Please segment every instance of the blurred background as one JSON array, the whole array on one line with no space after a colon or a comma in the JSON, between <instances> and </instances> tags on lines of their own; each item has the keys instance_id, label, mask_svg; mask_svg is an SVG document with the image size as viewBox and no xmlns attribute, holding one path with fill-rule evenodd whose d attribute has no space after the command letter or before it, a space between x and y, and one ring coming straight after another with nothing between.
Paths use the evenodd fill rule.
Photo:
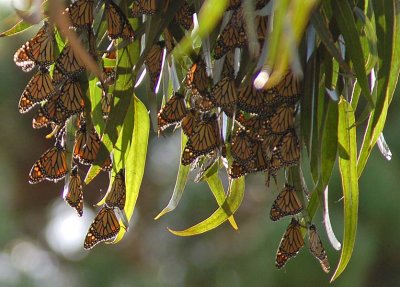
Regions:
<instances>
[{"instance_id":1,"label":"blurred background","mask_svg":"<svg viewBox=\"0 0 400 287\"><path fill-rule=\"evenodd\" d=\"M62 199L63 182L56 184L45 182L34 185L28 184L28 174L32 165L53 143L43 138L50 130L33 130L31 126L32 112L23 115L19 114L17 106L20 95L33 74L23 73L13 62L14 52L36 32L36 28L13 37L0 39L0 114L2 118L0 124L0 286L39 286L43 287L106 286L116 287L133 286L327 286L340 256L329 244L324 231L320 214L314 219L325 246L333 270L329 276L323 273L318 262L312 257L306 247L280 271L275 268L275 252L290 219L273 222L269 219L269 211L282 183L277 188L274 183L267 189L262 174L247 176L245 198L235 217L240 229L236 232L226 223L215 230L199 236L188 238L177 237L167 232L167 226L180 231L208 217L217 207L212 195L205 183L195 184L189 181L178 209L156 221L152 220L167 204L173 191L179 160L180 133L158 138L153 132L150 139L146 169L137 205L129 231L118 245L99 245L89 252L83 250L83 240L96 211L92 206L103 196L107 188L106 175L85 187L85 214L81 219ZM400 167L400 135L398 131L399 111L398 92L390 109L384 134L393 154L393 159L388 163L375 147L360 183L359 225L354 253L346 272L331 286L397 286L400 281L398 269L400 265L400 227L398 223L398 214ZM340 179L336 170L331 182L329 196L332 225L338 238L342 237L342 225L343 215ZM16 21L9 2L0 2L0 30L3 31L14 25Z\"/></svg>"}]
</instances>

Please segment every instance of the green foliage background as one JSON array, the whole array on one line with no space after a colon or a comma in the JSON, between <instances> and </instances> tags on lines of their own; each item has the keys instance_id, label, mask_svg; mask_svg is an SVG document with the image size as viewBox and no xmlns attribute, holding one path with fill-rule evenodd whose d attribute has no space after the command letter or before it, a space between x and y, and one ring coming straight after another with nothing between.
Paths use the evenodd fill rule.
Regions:
<instances>
[{"instance_id":1,"label":"green foliage background","mask_svg":"<svg viewBox=\"0 0 400 287\"><path fill-rule=\"evenodd\" d=\"M19 70L12 61L14 52L27 38L27 33L0 42L1 61L0 78L1 95L0 100L0 113L3 119L0 124L0 171L1 194L0 209L0 286L7 286L268 286L327 286L331 276L322 273L318 262L310 256L304 247L295 260L290 261L283 271L276 270L274 264L275 252L288 221L273 223L268 218L269 209L277 193L275 189L266 190L262 176L249 176L246 182L245 198L235 218L240 228L237 233L226 223L218 229L193 238L179 238L166 231L167 226L180 230L209 216L217 207L215 201L206 184L188 184L186 192L178 209L154 223L153 219L169 200L174 184L179 158L179 135L157 138L151 135L145 174L132 227L120 244L94 249L89 253L79 250L80 255L63 256L46 243L45 231L58 204L64 204L61 198L62 184L45 183L33 186L28 184L27 176L30 166L51 143L44 142L45 131L39 132L31 130L31 116L19 114L17 108L18 98L30 77ZM360 182L359 222L356 245L350 265L334 286L395 286L400 280L397 268L400 263L399 243L400 229L397 222L398 180L400 173L400 137L397 133L398 90L394 98L384 132L393 154L392 161L386 162L375 147ZM330 186L330 207L332 224L338 238L342 238L343 215L341 198L342 194L339 174L334 173ZM107 184L104 178L96 178L85 194L88 203L96 203L104 194ZM323 231L322 219L317 217L315 221L323 238L332 266L338 261L339 254L330 247ZM7 18L10 12L2 11L0 30L10 27L15 19ZM170 162L161 158L166 154L174 155ZM65 206L66 212L74 212Z\"/></svg>"}]
</instances>

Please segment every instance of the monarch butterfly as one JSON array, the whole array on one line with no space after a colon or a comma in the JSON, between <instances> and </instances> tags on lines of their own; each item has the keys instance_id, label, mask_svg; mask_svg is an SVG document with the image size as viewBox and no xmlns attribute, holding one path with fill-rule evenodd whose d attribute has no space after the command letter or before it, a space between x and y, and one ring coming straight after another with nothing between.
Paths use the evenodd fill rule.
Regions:
<instances>
[{"instance_id":1,"label":"monarch butterfly","mask_svg":"<svg viewBox=\"0 0 400 287\"><path fill-rule=\"evenodd\" d=\"M245 33L243 22L243 14L241 10L235 10L230 20L226 26L217 39L216 45L214 49L214 58L219 59L229 51L235 48L240 48L246 45L247 41L247 37Z\"/></svg>"},{"instance_id":2,"label":"monarch butterfly","mask_svg":"<svg viewBox=\"0 0 400 287\"><path fill-rule=\"evenodd\" d=\"M101 106L102 110L103 118L108 118L109 112L110 112L113 99L113 94L105 91L103 89L103 92L101 98Z\"/></svg>"},{"instance_id":3,"label":"monarch butterfly","mask_svg":"<svg viewBox=\"0 0 400 287\"><path fill-rule=\"evenodd\" d=\"M195 91L191 96L192 105L197 109L204 113L209 111L213 108L215 107L214 103L209 93L207 92L206 92L202 94L198 93Z\"/></svg>"},{"instance_id":4,"label":"monarch butterfly","mask_svg":"<svg viewBox=\"0 0 400 287\"><path fill-rule=\"evenodd\" d=\"M91 249L96 245L101 242L110 240L116 237L120 229L120 225L113 208L108 207L104 206L99 212L92 223L86 236L84 243L84 249Z\"/></svg>"},{"instance_id":5,"label":"monarch butterfly","mask_svg":"<svg viewBox=\"0 0 400 287\"><path fill-rule=\"evenodd\" d=\"M251 140L247 134L246 130L242 129L240 129L234 134L236 135L232 138L231 149L231 153L234 160L243 165L244 165L254 158L254 144Z\"/></svg>"},{"instance_id":6,"label":"monarch butterfly","mask_svg":"<svg viewBox=\"0 0 400 287\"><path fill-rule=\"evenodd\" d=\"M277 149L276 149L272 151L270 160L269 165L268 173L273 176L275 177L278 171L284 166L282 162L281 158L278 153Z\"/></svg>"},{"instance_id":7,"label":"monarch butterfly","mask_svg":"<svg viewBox=\"0 0 400 287\"><path fill-rule=\"evenodd\" d=\"M187 114L182 120L181 125L183 132L186 136L190 137L193 135L195 128L197 125L199 120L198 120L196 112L194 109L190 109Z\"/></svg>"},{"instance_id":8,"label":"monarch butterfly","mask_svg":"<svg viewBox=\"0 0 400 287\"><path fill-rule=\"evenodd\" d=\"M262 142L262 146L264 154L266 154L268 158L271 158L273 153L277 153L277 147L281 141L281 136L279 135L273 134L271 133L263 137Z\"/></svg>"},{"instance_id":9,"label":"monarch butterfly","mask_svg":"<svg viewBox=\"0 0 400 287\"><path fill-rule=\"evenodd\" d=\"M36 115L33 119L32 124L34 129L42 128L47 126L51 123L54 123L58 125L62 125L67 120L69 115L66 109L61 100L61 92L57 92L48 99L48 100L43 106L39 108Z\"/></svg>"},{"instance_id":10,"label":"monarch butterfly","mask_svg":"<svg viewBox=\"0 0 400 287\"><path fill-rule=\"evenodd\" d=\"M241 111L236 108L236 105L232 105L230 106L226 106L220 109L225 113L225 115L228 117L232 119L234 119L234 118L238 121L239 121L238 118L242 118L244 117Z\"/></svg>"},{"instance_id":11,"label":"monarch butterfly","mask_svg":"<svg viewBox=\"0 0 400 287\"><path fill-rule=\"evenodd\" d=\"M302 88L300 79L297 76L296 78L290 70L277 85L275 88L276 88L277 93L281 96L281 100L286 103L291 104L293 104L297 102L300 97L302 92Z\"/></svg>"},{"instance_id":12,"label":"monarch butterfly","mask_svg":"<svg viewBox=\"0 0 400 287\"><path fill-rule=\"evenodd\" d=\"M281 142L278 147L278 151L283 165L288 166L296 165L298 163L300 156L300 148L298 140L296 133L294 129L289 129L287 133L283 136L282 137Z\"/></svg>"},{"instance_id":13,"label":"monarch butterfly","mask_svg":"<svg viewBox=\"0 0 400 287\"><path fill-rule=\"evenodd\" d=\"M197 93L204 93L207 91L209 84L209 80L206 69L207 67L205 62L199 57L195 63L193 63L187 75L186 76L185 82L187 87L193 90L197 91Z\"/></svg>"},{"instance_id":14,"label":"monarch butterfly","mask_svg":"<svg viewBox=\"0 0 400 287\"><path fill-rule=\"evenodd\" d=\"M113 65L109 62L113 61L114 63L116 60L116 50L105 53L102 58L103 60L103 74L104 84L108 85L109 86L114 84L116 77L116 71L115 64Z\"/></svg>"},{"instance_id":15,"label":"monarch butterfly","mask_svg":"<svg viewBox=\"0 0 400 287\"><path fill-rule=\"evenodd\" d=\"M153 45L144 61L147 69L148 69L150 78L151 88L152 86L153 91L155 91L158 84L161 72L163 61L165 43L164 41L160 41Z\"/></svg>"},{"instance_id":16,"label":"monarch butterfly","mask_svg":"<svg viewBox=\"0 0 400 287\"><path fill-rule=\"evenodd\" d=\"M131 12L131 16L134 17L139 17L144 14L147 15L152 15L157 12L156 4L156 0L134 0L133 3Z\"/></svg>"},{"instance_id":17,"label":"monarch butterfly","mask_svg":"<svg viewBox=\"0 0 400 287\"><path fill-rule=\"evenodd\" d=\"M36 104L51 97L55 92L49 72L46 68L40 68L39 70L32 78L28 83L25 89L22 94L19 102L18 107L20 113L25 113L31 109Z\"/></svg>"},{"instance_id":18,"label":"monarch butterfly","mask_svg":"<svg viewBox=\"0 0 400 287\"><path fill-rule=\"evenodd\" d=\"M231 106L235 104L237 100L236 87L234 79L227 77L225 77L219 81L211 90L211 97L212 99L218 107L227 107Z\"/></svg>"},{"instance_id":19,"label":"monarch butterfly","mask_svg":"<svg viewBox=\"0 0 400 287\"><path fill-rule=\"evenodd\" d=\"M293 128L294 124L294 107L290 105L282 105L277 108L275 113L272 116L269 121L269 127L272 133L277 134L281 134L286 132L289 128Z\"/></svg>"},{"instance_id":20,"label":"monarch butterfly","mask_svg":"<svg viewBox=\"0 0 400 287\"><path fill-rule=\"evenodd\" d=\"M174 95L169 99L165 105L159 112L157 116L158 118L158 122L159 130L163 130L170 125L178 122L182 120L186 116L187 112L184 95L178 93L174 93Z\"/></svg>"},{"instance_id":21,"label":"monarch butterfly","mask_svg":"<svg viewBox=\"0 0 400 287\"><path fill-rule=\"evenodd\" d=\"M293 217L286 231L281 240L276 256L276 267L280 269L284 266L289 259L296 256L299 251L304 245L304 241L303 237L301 233L300 226L299 222Z\"/></svg>"},{"instance_id":22,"label":"monarch butterfly","mask_svg":"<svg viewBox=\"0 0 400 287\"><path fill-rule=\"evenodd\" d=\"M316 226L312 224L309 227L308 233L309 237L309 247L310 251L314 256L320 263L322 268L325 273L329 273L330 269L330 266L327 255L324 248L322 244L322 242L317 232Z\"/></svg>"},{"instance_id":23,"label":"monarch butterfly","mask_svg":"<svg viewBox=\"0 0 400 287\"><path fill-rule=\"evenodd\" d=\"M125 206L126 197L126 193L125 178L124 171L122 168L115 176L114 180L112 184L111 189L109 193L106 197L105 202L108 207L115 207L119 208L122 212Z\"/></svg>"},{"instance_id":24,"label":"monarch butterfly","mask_svg":"<svg viewBox=\"0 0 400 287\"><path fill-rule=\"evenodd\" d=\"M107 29L108 37L111 39L124 38L122 39L133 40L134 38L134 31L131 26L128 20L122 11L114 2L110 0L106 0L105 5L106 16L107 22Z\"/></svg>"},{"instance_id":25,"label":"monarch butterfly","mask_svg":"<svg viewBox=\"0 0 400 287\"><path fill-rule=\"evenodd\" d=\"M259 40L263 40L267 34L268 20L268 16L262 16L258 15L257 17L256 15L256 19L257 35Z\"/></svg>"},{"instance_id":26,"label":"monarch butterfly","mask_svg":"<svg viewBox=\"0 0 400 287\"><path fill-rule=\"evenodd\" d=\"M76 133L75 142L73 151L74 157L78 159L81 164L89 165L93 163L97 156L100 146L101 142L99 136L96 131L92 129L88 132L85 121L81 121L79 130ZM108 157L103 165L103 169L107 171L111 169L112 163L111 159L112 158Z\"/></svg>"},{"instance_id":27,"label":"monarch butterfly","mask_svg":"<svg viewBox=\"0 0 400 287\"><path fill-rule=\"evenodd\" d=\"M185 1L181 8L178 10L176 14L174 20L182 26L187 30L190 30L193 25L193 20L192 16L195 12L194 7L193 5L190 5Z\"/></svg>"},{"instance_id":28,"label":"monarch butterfly","mask_svg":"<svg viewBox=\"0 0 400 287\"><path fill-rule=\"evenodd\" d=\"M221 141L219 131L217 130L218 124L217 117L214 113L213 115L205 118L198 123L188 141L183 152L182 159L182 164L187 165L191 163L198 157L206 154L210 152L214 149L221 145Z\"/></svg>"},{"instance_id":29,"label":"monarch butterfly","mask_svg":"<svg viewBox=\"0 0 400 287\"><path fill-rule=\"evenodd\" d=\"M234 10L238 9L241 5L242 4L242 0L230 0L227 8L226 9L227 11Z\"/></svg>"},{"instance_id":30,"label":"monarch butterfly","mask_svg":"<svg viewBox=\"0 0 400 287\"><path fill-rule=\"evenodd\" d=\"M295 189L292 185L285 184L285 187L281 191L275 200L270 211L270 216L271 220L276 221L280 219L285 216L297 214L303 210L303 206L298 197Z\"/></svg>"},{"instance_id":31,"label":"monarch butterfly","mask_svg":"<svg viewBox=\"0 0 400 287\"><path fill-rule=\"evenodd\" d=\"M72 48L69 44L66 44L61 53L56 61L53 73L53 82L55 86L60 83L66 78L72 78L78 76L84 69L82 62L78 56L74 52Z\"/></svg>"},{"instance_id":32,"label":"monarch butterfly","mask_svg":"<svg viewBox=\"0 0 400 287\"><path fill-rule=\"evenodd\" d=\"M221 78L227 77L234 78L234 50L231 50L226 53L224 62L221 74Z\"/></svg>"},{"instance_id":33,"label":"monarch butterfly","mask_svg":"<svg viewBox=\"0 0 400 287\"><path fill-rule=\"evenodd\" d=\"M74 166L70 173L69 182L67 182L64 188L64 199L70 206L76 210L79 216L83 216L83 193L81 179L78 173L78 167Z\"/></svg>"},{"instance_id":34,"label":"monarch butterfly","mask_svg":"<svg viewBox=\"0 0 400 287\"><path fill-rule=\"evenodd\" d=\"M44 127L47 127L50 123L50 121L48 117L46 116L47 112L46 113L43 107L41 107L33 118L32 123L32 127L35 129L40 129Z\"/></svg>"},{"instance_id":35,"label":"monarch butterfly","mask_svg":"<svg viewBox=\"0 0 400 287\"><path fill-rule=\"evenodd\" d=\"M54 31L53 26L46 21L45 20L43 25L34 37L20 47L14 55L14 61L17 66L21 67L24 72L28 72L32 70L35 65L46 67L52 64L55 60L55 46Z\"/></svg>"},{"instance_id":36,"label":"monarch butterfly","mask_svg":"<svg viewBox=\"0 0 400 287\"><path fill-rule=\"evenodd\" d=\"M61 179L65 176L68 170L66 160L66 156L64 146L63 148L58 140L55 145L42 154L40 158L33 165L29 174L29 183L34 184L43 181L44 179L56 182Z\"/></svg>"},{"instance_id":37,"label":"monarch butterfly","mask_svg":"<svg viewBox=\"0 0 400 287\"><path fill-rule=\"evenodd\" d=\"M175 46L175 44L174 39L169 29L167 28L165 28L163 32L163 36L165 43L166 49L168 54L170 54L173 50Z\"/></svg>"},{"instance_id":38,"label":"monarch butterfly","mask_svg":"<svg viewBox=\"0 0 400 287\"><path fill-rule=\"evenodd\" d=\"M250 83L245 86L241 88L238 97L238 107L244 111L251 113L261 114L265 115L269 115L272 111L273 105L277 103L277 97L273 90L268 90L266 91L262 90L258 90Z\"/></svg>"},{"instance_id":39,"label":"monarch butterfly","mask_svg":"<svg viewBox=\"0 0 400 287\"><path fill-rule=\"evenodd\" d=\"M262 116L258 115L253 115L247 119L243 116L239 117L237 117L238 122L249 132L249 136L250 136L252 140L260 140L264 138L267 134L268 130L267 129L267 119Z\"/></svg>"},{"instance_id":40,"label":"monarch butterfly","mask_svg":"<svg viewBox=\"0 0 400 287\"><path fill-rule=\"evenodd\" d=\"M264 152L263 146L261 141L254 141L253 149L254 157L254 158L250 164L249 168L251 172L256 172L268 170L269 166L269 159Z\"/></svg>"},{"instance_id":41,"label":"monarch butterfly","mask_svg":"<svg viewBox=\"0 0 400 287\"><path fill-rule=\"evenodd\" d=\"M79 113L83 111L84 104L83 99L83 95L81 87L78 81L74 79L68 79L63 85L61 89L61 92L60 101L67 115L67 117L71 116L71 115Z\"/></svg>"},{"instance_id":42,"label":"monarch butterfly","mask_svg":"<svg viewBox=\"0 0 400 287\"><path fill-rule=\"evenodd\" d=\"M92 25L93 21L93 15L94 1L92 0L77 0L69 6L66 10L68 14L71 21L73 27L76 28L89 27Z\"/></svg>"},{"instance_id":43,"label":"monarch butterfly","mask_svg":"<svg viewBox=\"0 0 400 287\"><path fill-rule=\"evenodd\" d=\"M231 167L230 167L228 172L229 176L233 179L238 178L247 174L248 173L248 169L244 166L242 165L238 162L234 160L232 163Z\"/></svg>"}]
</instances>

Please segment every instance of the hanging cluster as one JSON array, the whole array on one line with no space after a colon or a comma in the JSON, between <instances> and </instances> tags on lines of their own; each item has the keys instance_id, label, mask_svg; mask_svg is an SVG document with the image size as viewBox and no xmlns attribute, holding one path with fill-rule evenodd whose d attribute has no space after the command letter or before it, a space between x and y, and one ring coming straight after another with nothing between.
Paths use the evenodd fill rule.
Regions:
<instances>
[{"instance_id":1,"label":"hanging cluster","mask_svg":"<svg viewBox=\"0 0 400 287\"><path fill-rule=\"evenodd\" d=\"M264 9L270 0L257 0L254 4L255 12L252 25L245 16L245 10L240 0L230 1L225 13L225 18L213 41L192 51L186 62L180 63L186 75L182 80L176 74L176 64L171 52L187 31L194 27L193 17L199 10L184 0L171 17L166 11L172 11L170 0L162 5L155 0L139 0L133 2L128 16L111 0L101 1L97 4L92 0L77 0L62 13L70 19L70 29L75 31L93 59L103 64L103 73L99 83L102 89L101 108L106 122L114 101L112 90L107 88L114 84L118 75L115 68L116 52L121 46L117 39L125 40L121 44L127 46L145 34L147 43L141 54L152 94L158 93L163 71L169 71L170 78L175 79L174 91L157 114L159 134L171 126L180 127L188 140L182 152L181 161L182 166L201 167L202 174L216 164L223 163L231 180L262 171L266 174L268 186L271 177L275 178L278 172L299 164L300 148L295 119L302 93L302 81L289 69L276 85L267 89L256 89L253 83L263 63L261 55L267 41L268 16ZM36 35L18 50L14 57L15 63L27 73L38 65L38 71L29 82L22 95L18 106L20 113L25 113L40 104L32 123L35 129L51 126L56 144L44 153L33 166L29 176L30 184L44 180L57 181L66 177L64 200L82 216L83 212L83 198L82 185L78 170L78 164L91 165L96 161L102 142L91 120L90 102L86 94L89 72L68 39L55 40L59 35L51 22L45 21L43 26ZM115 239L122 227L127 228L129 221L124 212L126 198L125 171L116 171L100 210L90 227L84 242L84 248L88 250L100 242ZM285 216L295 216L303 210L303 201L289 180L272 205L271 218L274 222ZM276 258L276 267L282 268L288 259L295 256L304 244L300 221L293 217L281 241ZM135 32L130 24L128 17L139 18L139 22L157 15L169 20L150 41L143 31L144 25ZM320 261L324 271L329 271L329 264L315 227L311 222L306 222L309 230L310 251ZM100 54L99 47L105 47L104 38L94 28L95 12L104 10L108 48ZM111 153L102 163L102 170L111 172L113 161ZM68 129L73 129L74 146L68 146ZM250 52L248 48L255 41L259 50ZM62 51L58 53L59 42L63 43Z\"/></svg>"},{"instance_id":2,"label":"hanging cluster","mask_svg":"<svg viewBox=\"0 0 400 287\"><path fill-rule=\"evenodd\" d=\"M77 211L80 217L83 213L83 191L81 179L78 170L78 163L84 165L92 165L96 159L101 145L100 135L95 130L85 107L84 85L87 84L87 77L84 72L85 68L81 58L77 55L67 39L62 39L63 47L59 54L55 28L53 24L45 20L43 26L34 37L21 47L14 55L14 62L27 73L37 66L38 70L26 87L22 94L18 106L20 112L25 113L31 110L34 106L39 105L32 123L34 129L51 126L55 140L55 145L44 153L34 164L29 175L29 183L37 183L47 179L56 182L66 177L66 181L63 196L66 202ZM91 225L84 244L85 249L91 248L99 242L114 239L121 228L115 210L119 214L126 227L128 221L124 215L125 197L125 180L124 171L120 170L115 177L110 189L106 196L106 201ZM98 53L95 33L93 27L95 2L91 0L80 0L71 4L63 13L70 21L70 27L80 35L81 42L88 50L94 59L98 61ZM107 34L110 41L120 38L130 41L134 41L134 32L125 15L113 1L105 1L104 11L107 23ZM106 119L111 106L112 94L107 92L106 85L110 85L115 78L115 72L113 68L104 67L104 88L102 98L103 115ZM74 131L73 146L67 147L66 128L68 122ZM102 165L102 170L111 172L112 164L112 158L110 154ZM115 52L111 51L104 54L103 58L115 59ZM68 159L67 150L72 153L72 159Z\"/></svg>"}]
</instances>

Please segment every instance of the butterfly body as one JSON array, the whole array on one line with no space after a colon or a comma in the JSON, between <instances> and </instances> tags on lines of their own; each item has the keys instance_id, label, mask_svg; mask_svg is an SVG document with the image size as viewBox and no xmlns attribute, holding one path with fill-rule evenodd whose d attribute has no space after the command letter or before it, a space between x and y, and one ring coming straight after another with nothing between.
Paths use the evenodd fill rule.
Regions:
<instances>
[{"instance_id":1,"label":"butterfly body","mask_svg":"<svg viewBox=\"0 0 400 287\"><path fill-rule=\"evenodd\" d=\"M70 206L76 210L79 216L83 216L83 192L81 179L78 173L78 169L75 165L71 172L68 184L67 183L65 187L66 189L64 193L64 199Z\"/></svg>"}]
</instances>

